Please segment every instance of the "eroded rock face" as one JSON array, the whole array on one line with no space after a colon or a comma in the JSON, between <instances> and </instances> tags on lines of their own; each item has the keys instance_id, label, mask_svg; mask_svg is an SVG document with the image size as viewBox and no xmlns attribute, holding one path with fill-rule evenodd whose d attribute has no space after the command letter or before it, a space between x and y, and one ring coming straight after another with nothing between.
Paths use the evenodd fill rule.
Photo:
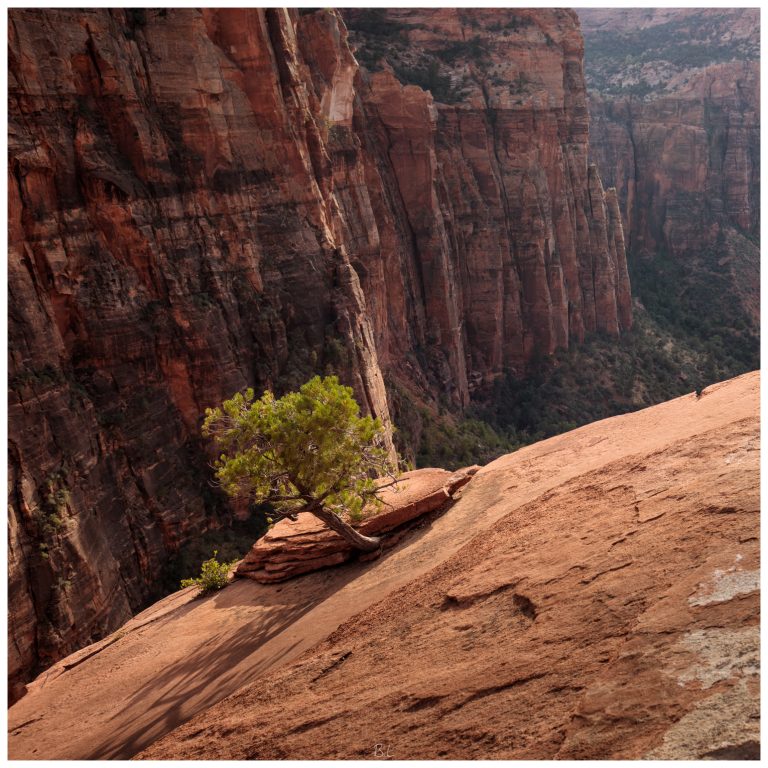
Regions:
<instances>
[{"instance_id":1,"label":"eroded rock face","mask_svg":"<svg viewBox=\"0 0 768 768\"><path fill-rule=\"evenodd\" d=\"M282 519L260 539L237 567L236 575L264 583L280 582L298 575L345 562L354 554L353 549L341 536L325 527L321 521L309 513L298 513L296 520ZM395 485L380 491L381 508L355 526L364 535L379 535L400 529L424 516L445 506L453 497L456 491L468 483L479 468L473 467L453 473L440 469L420 469L402 474ZM398 536L385 536L382 541L382 547L387 548L397 542Z\"/></svg>"},{"instance_id":2,"label":"eroded rock face","mask_svg":"<svg viewBox=\"0 0 768 768\"><path fill-rule=\"evenodd\" d=\"M297 44L296 15L275 11L34 11L13 13L10 23L10 332L11 538L10 671L14 681L122 623L145 601L168 552L228 514L209 487L208 459L198 437L203 410L247 385L295 387L330 363L354 389L363 407L389 423L386 393L359 280L346 255L327 144L326 111L338 117L341 106L316 89ZM353 66L338 18L328 13L315 42L337 56L334 72Z\"/></svg>"},{"instance_id":3,"label":"eroded rock face","mask_svg":"<svg viewBox=\"0 0 768 768\"><path fill-rule=\"evenodd\" d=\"M759 145L760 123L759 62L759 14L757 9L586 9L579 12L587 43L587 71L590 83L591 151L607 185L616 186L627 240L636 259L650 260L659 256L680 260L692 272L717 265L727 272L736 297L755 329L759 322L759 238L760 234ZM611 54L624 41L627 59Z\"/></svg>"},{"instance_id":4,"label":"eroded rock face","mask_svg":"<svg viewBox=\"0 0 768 768\"><path fill-rule=\"evenodd\" d=\"M172 10L16 10L9 16L9 292L10 386L9 669L14 690L35 671L121 624L148 600L165 558L186 539L218 524L232 512L208 485L210 457L198 437L203 410L244 387L294 389L315 372L334 371L353 387L364 409L391 426L385 374L419 397L461 405L506 368L520 372L534 351L548 352L593 328L616 333L631 322L617 208L587 164L587 113L581 65L582 44L574 16L567 12L520 12L526 23L502 32L488 13L477 13L477 34L492 54L480 63L462 59L455 72L467 82L467 104L444 105L416 85L403 86L391 72L363 73L350 50L343 22L334 11ZM429 12L409 34L408 45L434 48L445 35L459 43L475 22L456 11Z\"/></svg>"},{"instance_id":5,"label":"eroded rock face","mask_svg":"<svg viewBox=\"0 0 768 768\"><path fill-rule=\"evenodd\" d=\"M716 242L717 235L725 222L751 236L759 236L759 62L733 62L706 68L673 93L649 100L592 97L590 106L593 119L593 151L607 178L617 188L627 216L627 228L639 248L653 253L663 246L678 256L696 248Z\"/></svg>"},{"instance_id":6,"label":"eroded rock face","mask_svg":"<svg viewBox=\"0 0 768 768\"><path fill-rule=\"evenodd\" d=\"M597 169L588 170L588 118L582 65L583 45L574 13L560 10L391 9L384 11L344 10L357 55L370 69L362 69L358 79L367 135L371 138L377 167L368 178L382 239L399 257L399 272L385 282L393 306L405 306L410 321L405 333L397 325L382 332L381 357L401 369L404 349L428 355L431 370L438 372L438 385L454 402L463 403L507 370L522 373L534 350L548 354L596 329L615 335L632 325L628 275L615 205L607 204ZM384 44L384 57L371 63L369 50ZM389 214L378 213L385 204Z\"/></svg>"}]
</instances>

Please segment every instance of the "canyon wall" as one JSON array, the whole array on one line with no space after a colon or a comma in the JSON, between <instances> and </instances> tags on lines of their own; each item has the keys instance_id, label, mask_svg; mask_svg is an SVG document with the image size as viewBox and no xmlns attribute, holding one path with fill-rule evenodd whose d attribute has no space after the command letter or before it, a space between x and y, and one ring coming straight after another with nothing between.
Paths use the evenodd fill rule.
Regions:
<instances>
[{"instance_id":1,"label":"canyon wall","mask_svg":"<svg viewBox=\"0 0 768 768\"><path fill-rule=\"evenodd\" d=\"M615 335L632 324L619 202L588 163L588 124L581 40L575 15L566 11L389 11L380 30L396 30L395 62L359 67L338 13L270 10L100 10L13 10L9 16L9 669L12 699L23 693L23 681L58 658L106 634L147 602L166 558L186 540L236 514L210 485L210 453L198 436L203 410L246 386L286 391L318 372L336 372L353 387L364 409L383 419L389 440L394 390L426 403L459 408L506 371L523 374L527 361L596 330ZM434 91L408 81L401 67L425 55ZM357 58L377 42L356 31ZM444 83L450 83L448 103L437 98Z\"/></svg>"},{"instance_id":2,"label":"canyon wall","mask_svg":"<svg viewBox=\"0 0 768 768\"><path fill-rule=\"evenodd\" d=\"M629 249L638 263L649 262L661 255L684 263L687 276L726 271L729 290L753 330L759 325L760 148L759 47L759 9L583 9L579 13L587 48L586 62L592 125L591 150L608 184L617 188Z\"/></svg>"},{"instance_id":3,"label":"canyon wall","mask_svg":"<svg viewBox=\"0 0 768 768\"><path fill-rule=\"evenodd\" d=\"M386 362L410 352L439 375L438 385L449 399L462 404L506 371L522 374L534 350L546 355L595 329L615 335L631 326L631 309L621 228L614 197L605 195L596 169L587 165L589 127L582 67L583 44L574 15L569 11L392 9L388 11L345 10L356 53L365 65L357 79L366 134L377 171L367 185L375 190L373 207L389 209L378 225L388 249L398 254L400 269L421 294L405 300L417 313L409 334L399 327L382 340L380 353ZM366 295L379 292L367 281ZM393 275L387 285L401 282Z\"/></svg>"}]
</instances>

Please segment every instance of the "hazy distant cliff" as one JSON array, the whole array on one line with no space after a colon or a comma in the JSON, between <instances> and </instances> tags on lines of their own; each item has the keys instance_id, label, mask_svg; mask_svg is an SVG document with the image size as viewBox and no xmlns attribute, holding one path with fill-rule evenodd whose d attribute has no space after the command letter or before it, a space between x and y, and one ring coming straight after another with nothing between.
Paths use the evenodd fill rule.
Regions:
<instances>
[{"instance_id":1,"label":"hazy distant cliff","mask_svg":"<svg viewBox=\"0 0 768 768\"><path fill-rule=\"evenodd\" d=\"M334 11L170 10L13 10L9 15L9 189L10 671L12 682L114 628L145 602L162 563L181 542L230 514L209 485L208 455L197 437L203 409L247 385L286 389L317 372L334 371L353 386L363 406L390 424L391 395L384 378L419 399L459 407L506 370L521 374L534 351L548 353L593 329L616 335L631 324L630 294L617 198L604 192L597 170L589 167L582 41L574 14L566 11L391 11L366 30L359 14L350 13L361 70L348 45L345 25ZM364 58L391 32L398 69ZM407 83L407 62L432 91Z\"/></svg>"},{"instance_id":2,"label":"hazy distant cliff","mask_svg":"<svg viewBox=\"0 0 768 768\"><path fill-rule=\"evenodd\" d=\"M669 256L685 266L680 275L689 286L688 294L700 293L698 312L716 312L721 304L731 303L754 332L759 324L760 155L759 9L585 9L578 12L586 40L586 72L590 90L591 150L607 183L617 188L629 249L640 265ZM730 310L714 324L727 327L739 321ZM705 284L718 287L710 296ZM667 280L674 279L671 271L666 268Z\"/></svg>"}]
</instances>

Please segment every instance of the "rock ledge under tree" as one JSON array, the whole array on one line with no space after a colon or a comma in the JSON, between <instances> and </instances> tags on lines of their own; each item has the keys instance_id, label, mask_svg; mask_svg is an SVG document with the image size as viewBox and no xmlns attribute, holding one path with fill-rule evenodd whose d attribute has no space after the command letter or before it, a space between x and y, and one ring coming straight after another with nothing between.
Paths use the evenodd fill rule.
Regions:
<instances>
[{"instance_id":1,"label":"rock ledge under tree","mask_svg":"<svg viewBox=\"0 0 768 768\"><path fill-rule=\"evenodd\" d=\"M340 536L326 527L311 513L298 513L295 521L283 519L258 540L236 569L236 575L265 583L278 582L326 567L340 564L350 559L356 551ZM384 535L382 544L383 548L394 545L414 521L445 506L459 489L468 483L480 467L470 467L454 472L433 468L415 470L401 474L396 485L383 490L380 495L383 505L354 526L365 535Z\"/></svg>"}]
</instances>

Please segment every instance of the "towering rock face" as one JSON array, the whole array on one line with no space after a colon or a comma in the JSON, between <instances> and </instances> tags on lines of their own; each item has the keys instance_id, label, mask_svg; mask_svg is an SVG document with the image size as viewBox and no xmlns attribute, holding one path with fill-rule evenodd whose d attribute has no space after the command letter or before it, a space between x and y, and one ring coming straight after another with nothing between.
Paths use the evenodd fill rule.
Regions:
<instances>
[{"instance_id":1,"label":"towering rock face","mask_svg":"<svg viewBox=\"0 0 768 768\"><path fill-rule=\"evenodd\" d=\"M461 103L441 103L426 89L402 82L389 66L360 70L338 13L260 10L14 10L9 17L9 208L10 464L9 485L10 675L15 690L32 672L119 625L152 595L152 584L170 551L232 513L210 486L209 455L197 436L204 409L243 387L293 389L315 372L334 371L354 387L359 401L392 431L385 376L421 398L459 406L506 369L520 373L534 352L548 353L593 329L616 334L631 324L627 274L616 197L604 194L597 171L587 165L587 109L581 66L582 43L574 15L563 11L509 12L393 11L383 20L398 28L403 51L451 54L455 59L430 70L462 92Z\"/></svg>"},{"instance_id":2,"label":"towering rock face","mask_svg":"<svg viewBox=\"0 0 768 768\"><path fill-rule=\"evenodd\" d=\"M586 69L589 83L592 124L591 150L608 183L617 189L631 252L639 259L649 260L661 254L688 264L688 273L704 272L715 262L728 273L729 284L748 321L756 328L759 321L758 289L760 204L759 181L759 11L755 9L602 9L578 11L586 40Z\"/></svg>"},{"instance_id":3,"label":"towering rock face","mask_svg":"<svg viewBox=\"0 0 768 768\"><path fill-rule=\"evenodd\" d=\"M387 401L360 282L347 256L326 142L325 112L297 47L295 18L279 11L31 12L12 13L10 27L10 330L11 674L16 677L114 628L145 602L166 556L187 537L217 523L223 512L209 486L208 458L197 437L203 409L245 386L295 386L329 364L355 386L359 401L389 424ZM323 45L342 50L339 20L328 17Z\"/></svg>"},{"instance_id":4,"label":"towering rock face","mask_svg":"<svg viewBox=\"0 0 768 768\"><path fill-rule=\"evenodd\" d=\"M403 302L415 321L384 338L380 355L388 361L403 356L403 346L417 358L425 353L448 398L465 404L474 390L489 384L505 370L522 373L534 350L547 354L594 329L616 335L632 323L620 221L614 204L607 204L596 169L587 167L588 121L582 66L583 45L574 14L567 11L407 9L386 11L344 11L358 57L365 65L358 78L366 136L376 166L367 179L377 213L384 248L398 255L398 273L385 282L397 286L395 307ZM411 284L411 293L400 293L402 279Z\"/></svg>"}]
</instances>

